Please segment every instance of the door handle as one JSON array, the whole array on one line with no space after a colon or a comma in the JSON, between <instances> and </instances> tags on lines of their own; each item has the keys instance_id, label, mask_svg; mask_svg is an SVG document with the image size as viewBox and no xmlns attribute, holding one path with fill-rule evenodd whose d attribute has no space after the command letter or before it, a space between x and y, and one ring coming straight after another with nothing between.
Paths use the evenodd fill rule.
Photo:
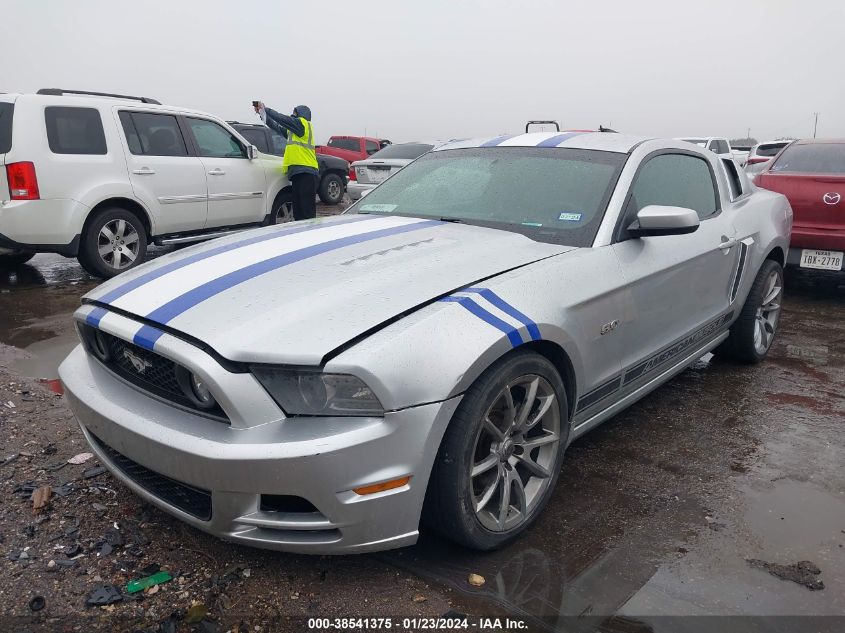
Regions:
<instances>
[{"instance_id":1,"label":"door handle","mask_svg":"<svg viewBox=\"0 0 845 633\"><path fill-rule=\"evenodd\" d=\"M209 175L225 175L225 171L221 169L217 168L209 171L208 172Z\"/></svg>"},{"instance_id":2,"label":"door handle","mask_svg":"<svg viewBox=\"0 0 845 633\"><path fill-rule=\"evenodd\" d=\"M737 240L733 238L727 238L727 236L722 236L719 248L723 250L727 250L737 245Z\"/></svg>"},{"instance_id":3,"label":"door handle","mask_svg":"<svg viewBox=\"0 0 845 633\"><path fill-rule=\"evenodd\" d=\"M142 167L142 168L134 170L133 169L133 174L140 175L150 175L155 174L155 170L148 168L150 167Z\"/></svg>"}]
</instances>

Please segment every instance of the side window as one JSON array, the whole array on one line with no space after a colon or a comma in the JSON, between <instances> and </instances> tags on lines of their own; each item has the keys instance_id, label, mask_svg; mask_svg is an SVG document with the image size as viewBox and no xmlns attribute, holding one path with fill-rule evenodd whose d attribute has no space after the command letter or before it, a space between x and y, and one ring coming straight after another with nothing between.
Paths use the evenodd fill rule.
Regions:
<instances>
[{"instance_id":1,"label":"side window","mask_svg":"<svg viewBox=\"0 0 845 633\"><path fill-rule=\"evenodd\" d=\"M721 160L726 173L731 193L731 201L735 200L744 194L742 182L735 163L732 159L725 158Z\"/></svg>"},{"instance_id":2,"label":"side window","mask_svg":"<svg viewBox=\"0 0 845 633\"><path fill-rule=\"evenodd\" d=\"M137 112L121 111L119 116L127 141L130 152L135 155L185 157L188 153L184 138L178 124L176 117L172 115Z\"/></svg>"},{"instance_id":3,"label":"side window","mask_svg":"<svg viewBox=\"0 0 845 633\"><path fill-rule=\"evenodd\" d=\"M285 138L281 135L275 132L271 132L271 144L270 153L279 156L283 156L284 154L287 142Z\"/></svg>"},{"instance_id":4,"label":"side window","mask_svg":"<svg viewBox=\"0 0 845 633\"><path fill-rule=\"evenodd\" d=\"M371 155L381 149L379 143L373 141L367 140L365 143L365 147L367 155Z\"/></svg>"},{"instance_id":5,"label":"side window","mask_svg":"<svg viewBox=\"0 0 845 633\"><path fill-rule=\"evenodd\" d=\"M638 211L649 205L675 206L694 209L702 220L714 214L717 209L717 197L712 175L708 165L704 159L684 154L662 154L649 159L641 168L632 187L630 199L626 208L625 227L633 222Z\"/></svg>"},{"instance_id":6,"label":"side window","mask_svg":"<svg viewBox=\"0 0 845 633\"><path fill-rule=\"evenodd\" d=\"M268 147L266 135L263 128L243 128L238 130L243 137L251 144L257 147L259 151L266 153L268 152Z\"/></svg>"},{"instance_id":7,"label":"side window","mask_svg":"<svg viewBox=\"0 0 845 633\"><path fill-rule=\"evenodd\" d=\"M246 158L246 150L236 138L223 127L212 121L201 119L189 118L187 119L197 144L199 155L203 157L234 158Z\"/></svg>"},{"instance_id":8,"label":"side window","mask_svg":"<svg viewBox=\"0 0 845 633\"><path fill-rule=\"evenodd\" d=\"M45 120L49 147L52 152L58 154L72 154L103 155L107 153L106 141L99 111L93 108L50 106L45 109Z\"/></svg>"}]
</instances>

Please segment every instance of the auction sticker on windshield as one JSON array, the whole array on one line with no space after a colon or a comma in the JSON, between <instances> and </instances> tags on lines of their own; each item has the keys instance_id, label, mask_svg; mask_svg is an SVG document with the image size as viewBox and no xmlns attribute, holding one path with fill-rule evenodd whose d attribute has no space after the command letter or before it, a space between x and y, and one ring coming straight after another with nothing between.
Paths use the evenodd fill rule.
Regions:
<instances>
[{"instance_id":1,"label":"auction sticker on windshield","mask_svg":"<svg viewBox=\"0 0 845 633\"><path fill-rule=\"evenodd\" d=\"M398 205L394 204L365 204L360 207L360 211L381 212L391 212L396 209Z\"/></svg>"},{"instance_id":2,"label":"auction sticker on windshield","mask_svg":"<svg viewBox=\"0 0 845 633\"><path fill-rule=\"evenodd\" d=\"M577 222L582 219L583 214L579 212L561 212L558 218L560 221Z\"/></svg>"}]
</instances>

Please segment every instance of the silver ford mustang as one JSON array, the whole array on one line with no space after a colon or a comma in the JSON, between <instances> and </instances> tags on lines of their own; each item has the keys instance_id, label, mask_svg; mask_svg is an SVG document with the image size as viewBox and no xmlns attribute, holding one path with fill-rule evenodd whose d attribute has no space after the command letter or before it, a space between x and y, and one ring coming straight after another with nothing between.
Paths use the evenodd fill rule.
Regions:
<instances>
[{"instance_id":1,"label":"silver ford mustang","mask_svg":"<svg viewBox=\"0 0 845 633\"><path fill-rule=\"evenodd\" d=\"M416 542L420 523L470 547L489 550L512 540L536 519L552 494L569 443L672 377L709 351L749 363L765 358L778 324L792 212L784 196L755 188L733 162L687 143L616 134L567 132L526 134L452 143L430 152L388 179L342 216L262 228L169 254L117 277L85 296L75 316L82 342L59 369L84 435L104 464L136 494L188 523L225 539L266 548L315 553L350 553L400 547Z\"/></svg>"}]
</instances>

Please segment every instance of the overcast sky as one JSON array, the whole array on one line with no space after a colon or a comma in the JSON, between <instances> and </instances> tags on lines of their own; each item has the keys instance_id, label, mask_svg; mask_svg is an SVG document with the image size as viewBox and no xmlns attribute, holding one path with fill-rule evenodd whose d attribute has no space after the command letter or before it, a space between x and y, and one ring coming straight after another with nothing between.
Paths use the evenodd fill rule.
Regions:
<instances>
[{"instance_id":1,"label":"overcast sky","mask_svg":"<svg viewBox=\"0 0 845 633\"><path fill-rule=\"evenodd\" d=\"M230 120L255 121L249 102L257 98L286 113L300 102L311 107L319 141L333 134L375 134L397 141L443 139L520 131L527 119L557 119L566 128L595 128L602 123L620 131L663 136L706 135L744 137L748 129L760 140L783 136L812 136L814 112L819 112L818 136L845 136L845 52L842 47L845 3L841 0L702 0L698 2L651 0L565 2L561 1L355 0L242 0L238 3L203 0L124 2L117 0L2 0L0 7L0 92L32 92L43 87L73 88L151 96L164 103L201 109Z\"/></svg>"}]
</instances>

